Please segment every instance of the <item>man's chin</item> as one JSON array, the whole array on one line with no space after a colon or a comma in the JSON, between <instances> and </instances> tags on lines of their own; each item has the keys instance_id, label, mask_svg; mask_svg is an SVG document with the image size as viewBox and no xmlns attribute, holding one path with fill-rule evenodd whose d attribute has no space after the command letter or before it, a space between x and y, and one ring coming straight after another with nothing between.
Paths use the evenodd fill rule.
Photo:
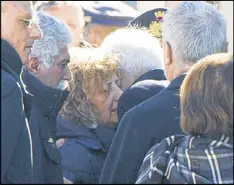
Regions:
<instances>
[{"instance_id":1,"label":"man's chin","mask_svg":"<svg viewBox=\"0 0 234 185\"><path fill-rule=\"evenodd\" d=\"M62 81L57 85L56 89L64 91L64 90L68 90L68 86L69 88L68 83L67 81Z\"/></svg>"},{"instance_id":2,"label":"man's chin","mask_svg":"<svg viewBox=\"0 0 234 185\"><path fill-rule=\"evenodd\" d=\"M23 65L27 65L29 62L29 56L30 52L27 52L26 54L25 52L23 56L20 56L21 60Z\"/></svg>"},{"instance_id":3,"label":"man's chin","mask_svg":"<svg viewBox=\"0 0 234 185\"><path fill-rule=\"evenodd\" d=\"M64 86L66 87L56 88L63 91L68 90L68 86Z\"/></svg>"}]
</instances>

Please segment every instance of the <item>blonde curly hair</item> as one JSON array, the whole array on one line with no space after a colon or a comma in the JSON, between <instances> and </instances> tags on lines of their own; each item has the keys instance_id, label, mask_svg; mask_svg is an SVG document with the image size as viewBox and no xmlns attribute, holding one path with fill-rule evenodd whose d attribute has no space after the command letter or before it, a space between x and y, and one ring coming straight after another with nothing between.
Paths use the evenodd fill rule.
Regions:
<instances>
[{"instance_id":1,"label":"blonde curly hair","mask_svg":"<svg viewBox=\"0 0 234 185\"><path fill-rule=\"evenodd\" d=\"M70 93L62 108L61 109L60 114L63 118L71 120L77 124L84 125L90 128L96 128L97 124L100 123L100 118L99 111L94 105L91 101L92 97L99 93L105 92L104 91L103 83L109 79L114 73L120 78L119 66L120 66L118 58L114 56L105 56L101 61L100 59L96 60L81 62L76 62L74 56L69 66L72 75L72 79L69 83Z\"/></svg>"}]
</instances>

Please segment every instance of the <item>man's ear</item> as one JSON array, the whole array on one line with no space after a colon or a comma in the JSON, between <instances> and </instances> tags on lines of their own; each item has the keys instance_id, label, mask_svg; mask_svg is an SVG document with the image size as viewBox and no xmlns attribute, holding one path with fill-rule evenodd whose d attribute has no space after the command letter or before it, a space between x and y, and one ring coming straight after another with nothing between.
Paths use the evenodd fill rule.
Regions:
<instances>
[{"instance_id":1,"label":"man's ear","mask_svg":"<svg viewBox=\"0 0 234 185\"><path fill-rule=\"evenodd\" d=\"M170 65L172 62L172 53L170 45L167 41L164 46L164 61L165 65Z\"/></svg>"},{"instance_id":2,"label":"man's ear","mask_svg":"<svg viewBox=\"0 0 234 185\"><path fill-rule=\"evenodd\" d=\"M40 63L37 58L31 57L29 61L26 65L27 66L27 70L35 76L37 77L40 69Z\"/></svg>"}]
</instances>

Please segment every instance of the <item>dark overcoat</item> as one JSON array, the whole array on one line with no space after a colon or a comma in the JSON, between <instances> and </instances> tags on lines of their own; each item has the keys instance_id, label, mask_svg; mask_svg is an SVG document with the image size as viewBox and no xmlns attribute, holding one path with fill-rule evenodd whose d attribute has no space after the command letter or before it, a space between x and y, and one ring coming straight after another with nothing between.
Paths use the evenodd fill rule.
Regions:
<instances>
[{"instance_id":1,"label":"dark overcoat","mask_svg":"<svg viewBox=\"0 0 234 185\"><path fill-rule=\"evenodd\" d=\"M68 91L63 91L46 86L43 84L36 78L32 75L23 67L21 77L25 85L28 92L33 95L33 101L31 102L30 125L32 136L33 149L34 165L34 183L63 183L61 161L61 155L55 144L56 138L56 118L61 107L68 95Z\"/></svg>"},{"instance_id":2,"label":"dark overcoat","mask_svg":"<svg viewBox=\"0 0 234 185\"><path fill-rule=\"evenodd\" d=\"M58 117L57 133L57 138L65 138L65 143L60 147L60 151L62 155L62 159L63 175L66 179L74 183L83 184L97 184L100 177L100 174L110 146L116 130L116 127L107 126L103 125L98 125L98 127L94 129L90 129L83 125L79 125L69 120L63 119L60 117Z\"/></svg>"},{"instance_id":3,"label":"dark overcoat","mask_svg":"<svg viewBox=\"0 0 234 185\"><path fill-rule=\"evenodd\" d=\"M33 183L33 178L32 153L31 136L28 122L25 113L27 110L25 98L25 93L22 87L20 79L20 74L22 66L21 60L15 49L5 40L1 39L1 183L5 183L9 184L14 183L18 183L22 184L29 183Z\"/></svg>"},{"instance_id":4,"label":"dark overcoat","mask_svg":"<svg viewBox=\"0 0 234 185\"><path fill-rule=\"evenodd\" d=\"M2 84L1 104L2 108L1 127L2 131L1 146L2 151L1 154L1 182L6 183L63 183L61 163L61 156L59 150L55 147L56 125L56 117L59 110L68 93L67 91L61 91L53 89L44 85L37 79L24 69L21 76L22 64L19 56L14 48L9 43L4 40L1 40L2 48L1 54L2 54L1 62Z\"/></svg>"}]
</instances>

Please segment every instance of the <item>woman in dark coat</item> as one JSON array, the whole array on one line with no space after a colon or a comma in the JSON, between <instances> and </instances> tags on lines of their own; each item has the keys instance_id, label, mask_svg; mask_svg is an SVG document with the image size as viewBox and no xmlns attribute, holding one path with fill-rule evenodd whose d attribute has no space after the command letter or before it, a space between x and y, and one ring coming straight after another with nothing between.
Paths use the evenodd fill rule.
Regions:
<instances>
[{"instance_id":1,"label":"woman in dark coat","mask_svg":"<svg viewBox=\"0 0 234 185\"><path fill-rule=\"evenodd\" d=\"M120 77L118 71L119 63L110 57L106 57L95 61L83 62L76 62L76 58L71 56L71 63L70 67L72 75L72 81L70 81L70 93L68 98L61 110L60 115L57 119L58 120L57 129L57 145L58 145L62 155L62 161L64 181L66 183L98 183L99 177L109 148L116 129L116 125L118 121L117 114L117 106L119 98L123 91L119 89L120 83Z\"/></svg>"}]
</instances>

